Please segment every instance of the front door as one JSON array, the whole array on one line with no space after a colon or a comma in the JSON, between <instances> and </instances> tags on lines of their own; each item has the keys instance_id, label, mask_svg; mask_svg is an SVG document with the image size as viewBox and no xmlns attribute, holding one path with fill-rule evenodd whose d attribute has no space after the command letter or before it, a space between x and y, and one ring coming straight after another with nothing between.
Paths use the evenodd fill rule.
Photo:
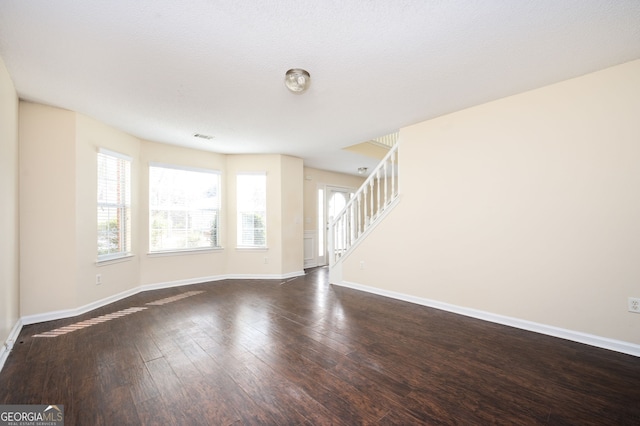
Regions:
<instances>
[{"instance_id":1,"label":"front door","mask_svg":"<svg viewBox=\"0 0 640 426\"><path fill-rule=\"evenodd\" d=\"M328 233L329 225L336 216L346 205L353 194L353 190L350 188L327 186L318 190L318 211L319 225L318 265L326 265L328 262ZM341 249L340 247L334 247L335 251Z\"/></svg>"}]
</instances>

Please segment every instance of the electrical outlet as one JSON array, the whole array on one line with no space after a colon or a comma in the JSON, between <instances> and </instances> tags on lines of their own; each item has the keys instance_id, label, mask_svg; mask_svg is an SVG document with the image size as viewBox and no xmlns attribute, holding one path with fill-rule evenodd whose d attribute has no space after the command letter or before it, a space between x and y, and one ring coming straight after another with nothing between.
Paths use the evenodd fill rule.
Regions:
<instances>
[{"instance_id":1,"label":"electrical outlet","mask_svg":"<svg viewBox=\"0 0 640 426\"><path fill-rule=\"evenodd\" d=\"M360 269L363 270L365 269L365 263L364 261L360 261Z\"/></svg>"},{"instance_id":2,"label":"electrical outlet","mask_svg":"<svg viewBox=\"0 0 640 426\"><path fill-rule=\"evenodd\" d=\"M101 285L102 283L101 274L96 274L96 285Z\"/></svg>"},{"instance_id":3,"label":"electrical outlet","mask_svg":"<svg viewBox=\"0 0 640 426\"><path fill-rule=\"evenodd\" d=\"M629 297L628 300L628 311L631 312L636 313L640 313L640 298L635 298Z\"/></svg>"},{"instance_id":4,"label":"electrical outlet","mask_svg":"<svg viewBox=\"0 0 640 426\"><path fill-rule=\"evenodd\" d=\"M264 264L268 264L269 262L268 257L264 257Z\"/></svg>"}]
</instances>

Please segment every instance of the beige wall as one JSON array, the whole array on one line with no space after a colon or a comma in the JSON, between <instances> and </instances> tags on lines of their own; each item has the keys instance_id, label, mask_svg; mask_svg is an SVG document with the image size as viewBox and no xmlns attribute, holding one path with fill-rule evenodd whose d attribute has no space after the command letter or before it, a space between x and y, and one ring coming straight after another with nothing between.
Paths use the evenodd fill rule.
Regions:
<instances>
[{"instance_id":1,"label":"beige wall","mask_svg":"<svg viewBox=\"0 0 640 426\"><path fill-rule=\"evenodd\" d=\"M78 300L75 286L76 280L76 208L75 113L34 103L20 102L19 116L20 160L20 284L21 316L78 307Z\"/></svg>"},{"instance_id":2,"label":"beige wall","mask_svg":"<svg viewBox=\"0 0 640 426\"><path fill-rule=\"evenodd\" d=\"M0 58L0 201L0 275L0 346L4 343L9 336L10 332L17 322L20 315L19 308L19 184L18 164L19 160L18 135L18 98L12 81L5 67L4 63Z\"/></svg>"},{"instance_id":3,"label":"beige wall","mask_svg":"<svg viewBox=\"0 0 640 426\"><path fill-rule=\"evenodd\" d=\"M603 337L640 344L640 315L627 312L627 297L640 297L640 196L640 60L428 121L401 130L400 162L402 199L398 207L344 263L343 280L396 292ZM359 268L360 260L365 262L364 271Z\"/></svg>"},{"instance_id":4,"label":"beige wall","mask_svg":"<svg viewBox=\"0 0 640 426\"><path fill-rule=\"evenodd\" d=\"M280 169L282 172L281 183L281 192L282 196L280 209L282 213L280 231L282 235L282 259L281 270L286 273L293 273L302 271L304 262L303 247L303 203L303 159L287 156L281 156L281 165Z\"/></svg>"},{"instance_id":5,"label":"beige wall","mask_svg":"<svg viewBox=\"0 0 640 426\"><path fill-rule=\"evenodd\" d=\"M139 140L80 114L34 103L20 102L20 166L21 180L20 191L21 209L20 214L21 236L21 315L26 316L62 310L75 309L139 286L139 226L133 226L133 248L135 256L123 262L97 264L96 242L97 238L96 216L97 182L96 155L101 146L133 157L132 182L135 189L139 181ZM132 220L135 225L140 222L139 203L139 191L134 191L132 202ZM96 274L101 274L102 285L96 285Z\"/></svg>"}]
</instances>

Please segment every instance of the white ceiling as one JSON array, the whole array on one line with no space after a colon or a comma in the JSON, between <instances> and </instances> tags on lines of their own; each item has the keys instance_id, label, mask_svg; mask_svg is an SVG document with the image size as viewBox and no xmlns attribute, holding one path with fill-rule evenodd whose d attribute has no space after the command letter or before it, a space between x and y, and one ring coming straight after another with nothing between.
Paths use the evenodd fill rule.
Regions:
<instances>
[{"instance_id":1,"label":"white ceiling","mask_svg":"<svg viewBox=\"0 0 640 426\"><path fill-rule=\"evenodd\" d=\"M640 58L640 0L538 0L534 1L376 0L183 0L179 1L157 0L0 0L0 52L21 98L77 111L144 139L225 153L279 153L303 157L307 166L352 173L360 166L372 166L376 162L340 149L394 131L398 128L457 110ZM310 71L312 84L306 94L289 94L283 83L285 71L296 66ZM215 136L210 142L191 136L196 132Z\"/></svg>"}]
</instances>

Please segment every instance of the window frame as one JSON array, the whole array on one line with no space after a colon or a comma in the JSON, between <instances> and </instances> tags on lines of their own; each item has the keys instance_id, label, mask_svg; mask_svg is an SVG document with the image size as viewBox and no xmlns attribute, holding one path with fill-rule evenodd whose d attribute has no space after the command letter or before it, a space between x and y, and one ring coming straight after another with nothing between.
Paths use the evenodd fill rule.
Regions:
<instances>
[{"instance_id":1,"label":"window frame","mask_svg":"<svg viewBox=\"0 0 640 426\"><path fill-rule=\"evenodd\" d=\"M148 167L148 199L149 203L148 208L148 255L153 256L157 256L179 254L184 254L190 252L197 252L219 250L223 249L222 244L221 232L222 196L222 172L219 170L164 163L156 162L149 162ZM159 168L177 171L192 172L206 174L214 176L216 180L217 204L214 209L215 233L216 231L215 245L195 247L174 247L158 249L154 249L154 245L152 239L154 235L154 231L152 213L161 209L156 208L151 199L153 194L151 177L152 173L152 168ZM208 209L185 209L185 218L195 212L201 212ZM188 232L193 229L188 224L183 231Z\"/></svg>"},{"instance_id":2,"label":"window frame","mask_svg":"<svg viewBox=\"0 0 640 426\"><path fill-rule=\"evenodd\" d=\"M96 157L96 170L97 183L96 188L97 192L96 202L97 224L97 236L96 241L97 247L97 259L96 263L106 262L121 259L132 256L132 236L133 232L132 227L132 208L131 204L132 192L132 180L133 158L124 154L104 148L99 147ZM108 180L103 183L100 175L101 171L100 164L100 156L105 156L117 160L116 168L124 167L124 176L122 177L125 189L123 195L118 197L118 201L114 203L100 200L102 186L108 186ZM99 214L106 208L110 209L114 208L117 209L117 220L125 225L118 228L118 245L122 244L123 249L116 252L110 252L100 254L100 238L101 236Z\"/></svg>"},{"instance_id":3,"label":"window frame","mask_svg":"<svg viewBox=\"0 0 640 426\"><path fill-rule=\"evenodd\" d=\"M236 248L241 250L248 249L264 250L268 248L268 210L267 206L268 202L268 175L266 171L253 171L251 172L238 172L236 175ZM264 178L264 210L244 210L240 208L241 201L239 179L242 176L260 176ZM256 214L256 212L262 212L262 218L264 237L264 244L244 244L242 237L243 232L242 221L242 217L243 213ZM255 232L256 228L252 228Z\"/></svg>"}]
</instances>

